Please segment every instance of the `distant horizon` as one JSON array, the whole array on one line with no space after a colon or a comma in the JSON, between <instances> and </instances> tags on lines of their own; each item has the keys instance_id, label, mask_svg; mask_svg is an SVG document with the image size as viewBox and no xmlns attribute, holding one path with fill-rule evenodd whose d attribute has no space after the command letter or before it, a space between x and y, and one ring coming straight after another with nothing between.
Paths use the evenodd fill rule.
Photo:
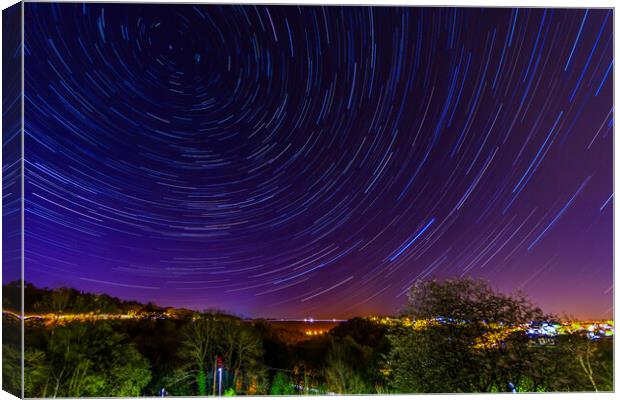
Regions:
<instances>
[{"instance_id":1,"label":"distant horizon","mask_svg":"<svg viewBox=\"0 0 620 400\"><path fill-rule=\"evenodd\" d=\"M294 321L301 322L312 319L316 322L345 321L358 317L362 318L375 317L387 317L398 318L402 311L398 310L391 313L387 312L371 314L350 314L346 316L334 317L327 317L326 314L319 317L313 315L299 316L284 316L244 315L229 309L224 309L217 307L193 307L165 304L161 304L156 301L152 301L147 299L142 300L135 298L123 297L104 292L95 292L81 289L76 287L59 284L55 286L38 286L29 281L25 281L25 284L30 284L34 286L38 289L55 290L61 288L66 288L73 289L85 294L102 295L107 295L122 301L139 303L143 305L150 303L156 306L164 309L168 308L198 312L216 311L244 319L253 320L258 320L263 319L267 320ZM558 320L565 321L577 320L580 321L589 321L614 320L613 310L606 316L597 317L587 316L578 316L572 317L567 313L558 313L547 310L538 304L534 303L535 306L539 306L545 312L554 315ZM11 284L17 281L3 283L3 285ZM405 300L403 300L403 309L405 305ZM566 315L570 316L567 319Z\"/></svg>"}]
</instances>

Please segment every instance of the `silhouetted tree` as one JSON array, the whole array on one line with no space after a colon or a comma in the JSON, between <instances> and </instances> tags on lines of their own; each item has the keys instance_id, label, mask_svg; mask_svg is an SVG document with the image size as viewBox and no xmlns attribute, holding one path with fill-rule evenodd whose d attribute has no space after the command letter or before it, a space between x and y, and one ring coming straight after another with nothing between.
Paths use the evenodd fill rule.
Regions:
<instances>
[{"instance_id":1,"label":"silhouetted tree","mask_svg":"<svg viewBox=\"0 0 620 400\"><path fill-rule=\"evenodd\" d=\"M511 390L511 380L517 378L525 364L516 364L511 362L519 352L524 352L527 345L526 340L507 343L511 328L533 320L542 320L547 318L538 307L533 306L523 294L507 295L493 290L485 281L465 278L440 281L417 281L409 291L405 316L418 321L413 327L407 325L395 327L390 334L392 348L386 364L391 371L390 381L392 388L399 392L482 392Z\"/></svg>"}]
</instances>

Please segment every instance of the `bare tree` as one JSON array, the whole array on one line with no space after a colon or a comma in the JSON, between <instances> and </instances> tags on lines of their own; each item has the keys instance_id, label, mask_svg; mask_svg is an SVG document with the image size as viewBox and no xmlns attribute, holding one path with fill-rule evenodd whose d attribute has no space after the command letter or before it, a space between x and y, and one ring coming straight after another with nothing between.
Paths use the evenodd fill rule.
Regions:
<instances>
[{"instance_id":1,"label":"bare tree","mask_svg":"<svg viewBox=\"0 0 620 400\"><path fill-rule=\"evenodd\" d=\"M209 314L196 314L184 329L183 334L183 353L185 358L190 362L189 367L188 376L194 376L198 385L199 394L206 395L206 379L207 363L211 361L211 356L215 349L216 341L217 322L214 315Z\"/></svg>"},{"instance_id":2,"label":"bare tree","mask_svg":"<svg viewBox=\"0 0 620 400\"><path fill-rule=\"evenodd\" d=\"M332 342L331 348L327 358L327 366L324 372L327 386L330 390L340 394L359 394L368 393L368 388L361 376L352 369L349 362L349 358L343 345Z\"/></svg>"},{"instance_id":3,"label":"bare tree","mask_svg":"<svg viewBox=\"0 0 620 400\"><path fill-rule=\"evenodd\" d=\"M255 370L262 356L262 342L258 335L253 332L249 326L245 325L242 321L230 319L223 322L221 332L221 351L228 369L233 373L232 385L236 386L239 378L244 373Z\"/></svg>"}]
</instances>

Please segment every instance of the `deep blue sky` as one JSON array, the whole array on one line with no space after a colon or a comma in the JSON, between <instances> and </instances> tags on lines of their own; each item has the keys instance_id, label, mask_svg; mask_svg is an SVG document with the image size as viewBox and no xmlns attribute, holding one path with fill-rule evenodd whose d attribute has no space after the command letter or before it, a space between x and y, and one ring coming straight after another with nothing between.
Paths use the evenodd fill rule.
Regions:
<instances>
[{"instance_id":1,"label":"deep blue sky","mask_svg":"<svg viewBox=\"0 0 620 400\"><path fill-rule=\"evenodd\" d=\"M166 305L223 309L246 316L343 317L373 313L395 314L404 303L406 290L415 279L469 275L484 278L503 291L522 289L547 311L594 318L612 316L612 243L613 19L611 10L410 8L76 4L26 4L25 62L26 280L43 287L63 285Z\"/></svg>"}]
</instances>

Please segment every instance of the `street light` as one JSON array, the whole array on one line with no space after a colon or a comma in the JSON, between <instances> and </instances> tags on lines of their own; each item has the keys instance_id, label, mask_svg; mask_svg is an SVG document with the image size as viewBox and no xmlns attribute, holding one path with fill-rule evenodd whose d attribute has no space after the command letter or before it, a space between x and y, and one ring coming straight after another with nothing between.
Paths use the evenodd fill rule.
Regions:
<instances>
[{"instance_id":1,"label":"street light","mask_svg":"<svg viewBox=\"0 0 620 400\"><path fill-rule=\"evenodd\" d=\"M222 396L222 378L223 362L222 357L216 355L217 369L219 375L218 380L218 396Z\"/></svg>"},{"instance_id":2,"label":"street light","mask_svg":"<svg viewBox=\"0 0 620 400\"><path fill-rule=\"evenodd\" d=\"M219 367L218 370L219 375L218 382L218 396L221 396L222 394L222 367Z\"/></svg>"}]
</instances>

